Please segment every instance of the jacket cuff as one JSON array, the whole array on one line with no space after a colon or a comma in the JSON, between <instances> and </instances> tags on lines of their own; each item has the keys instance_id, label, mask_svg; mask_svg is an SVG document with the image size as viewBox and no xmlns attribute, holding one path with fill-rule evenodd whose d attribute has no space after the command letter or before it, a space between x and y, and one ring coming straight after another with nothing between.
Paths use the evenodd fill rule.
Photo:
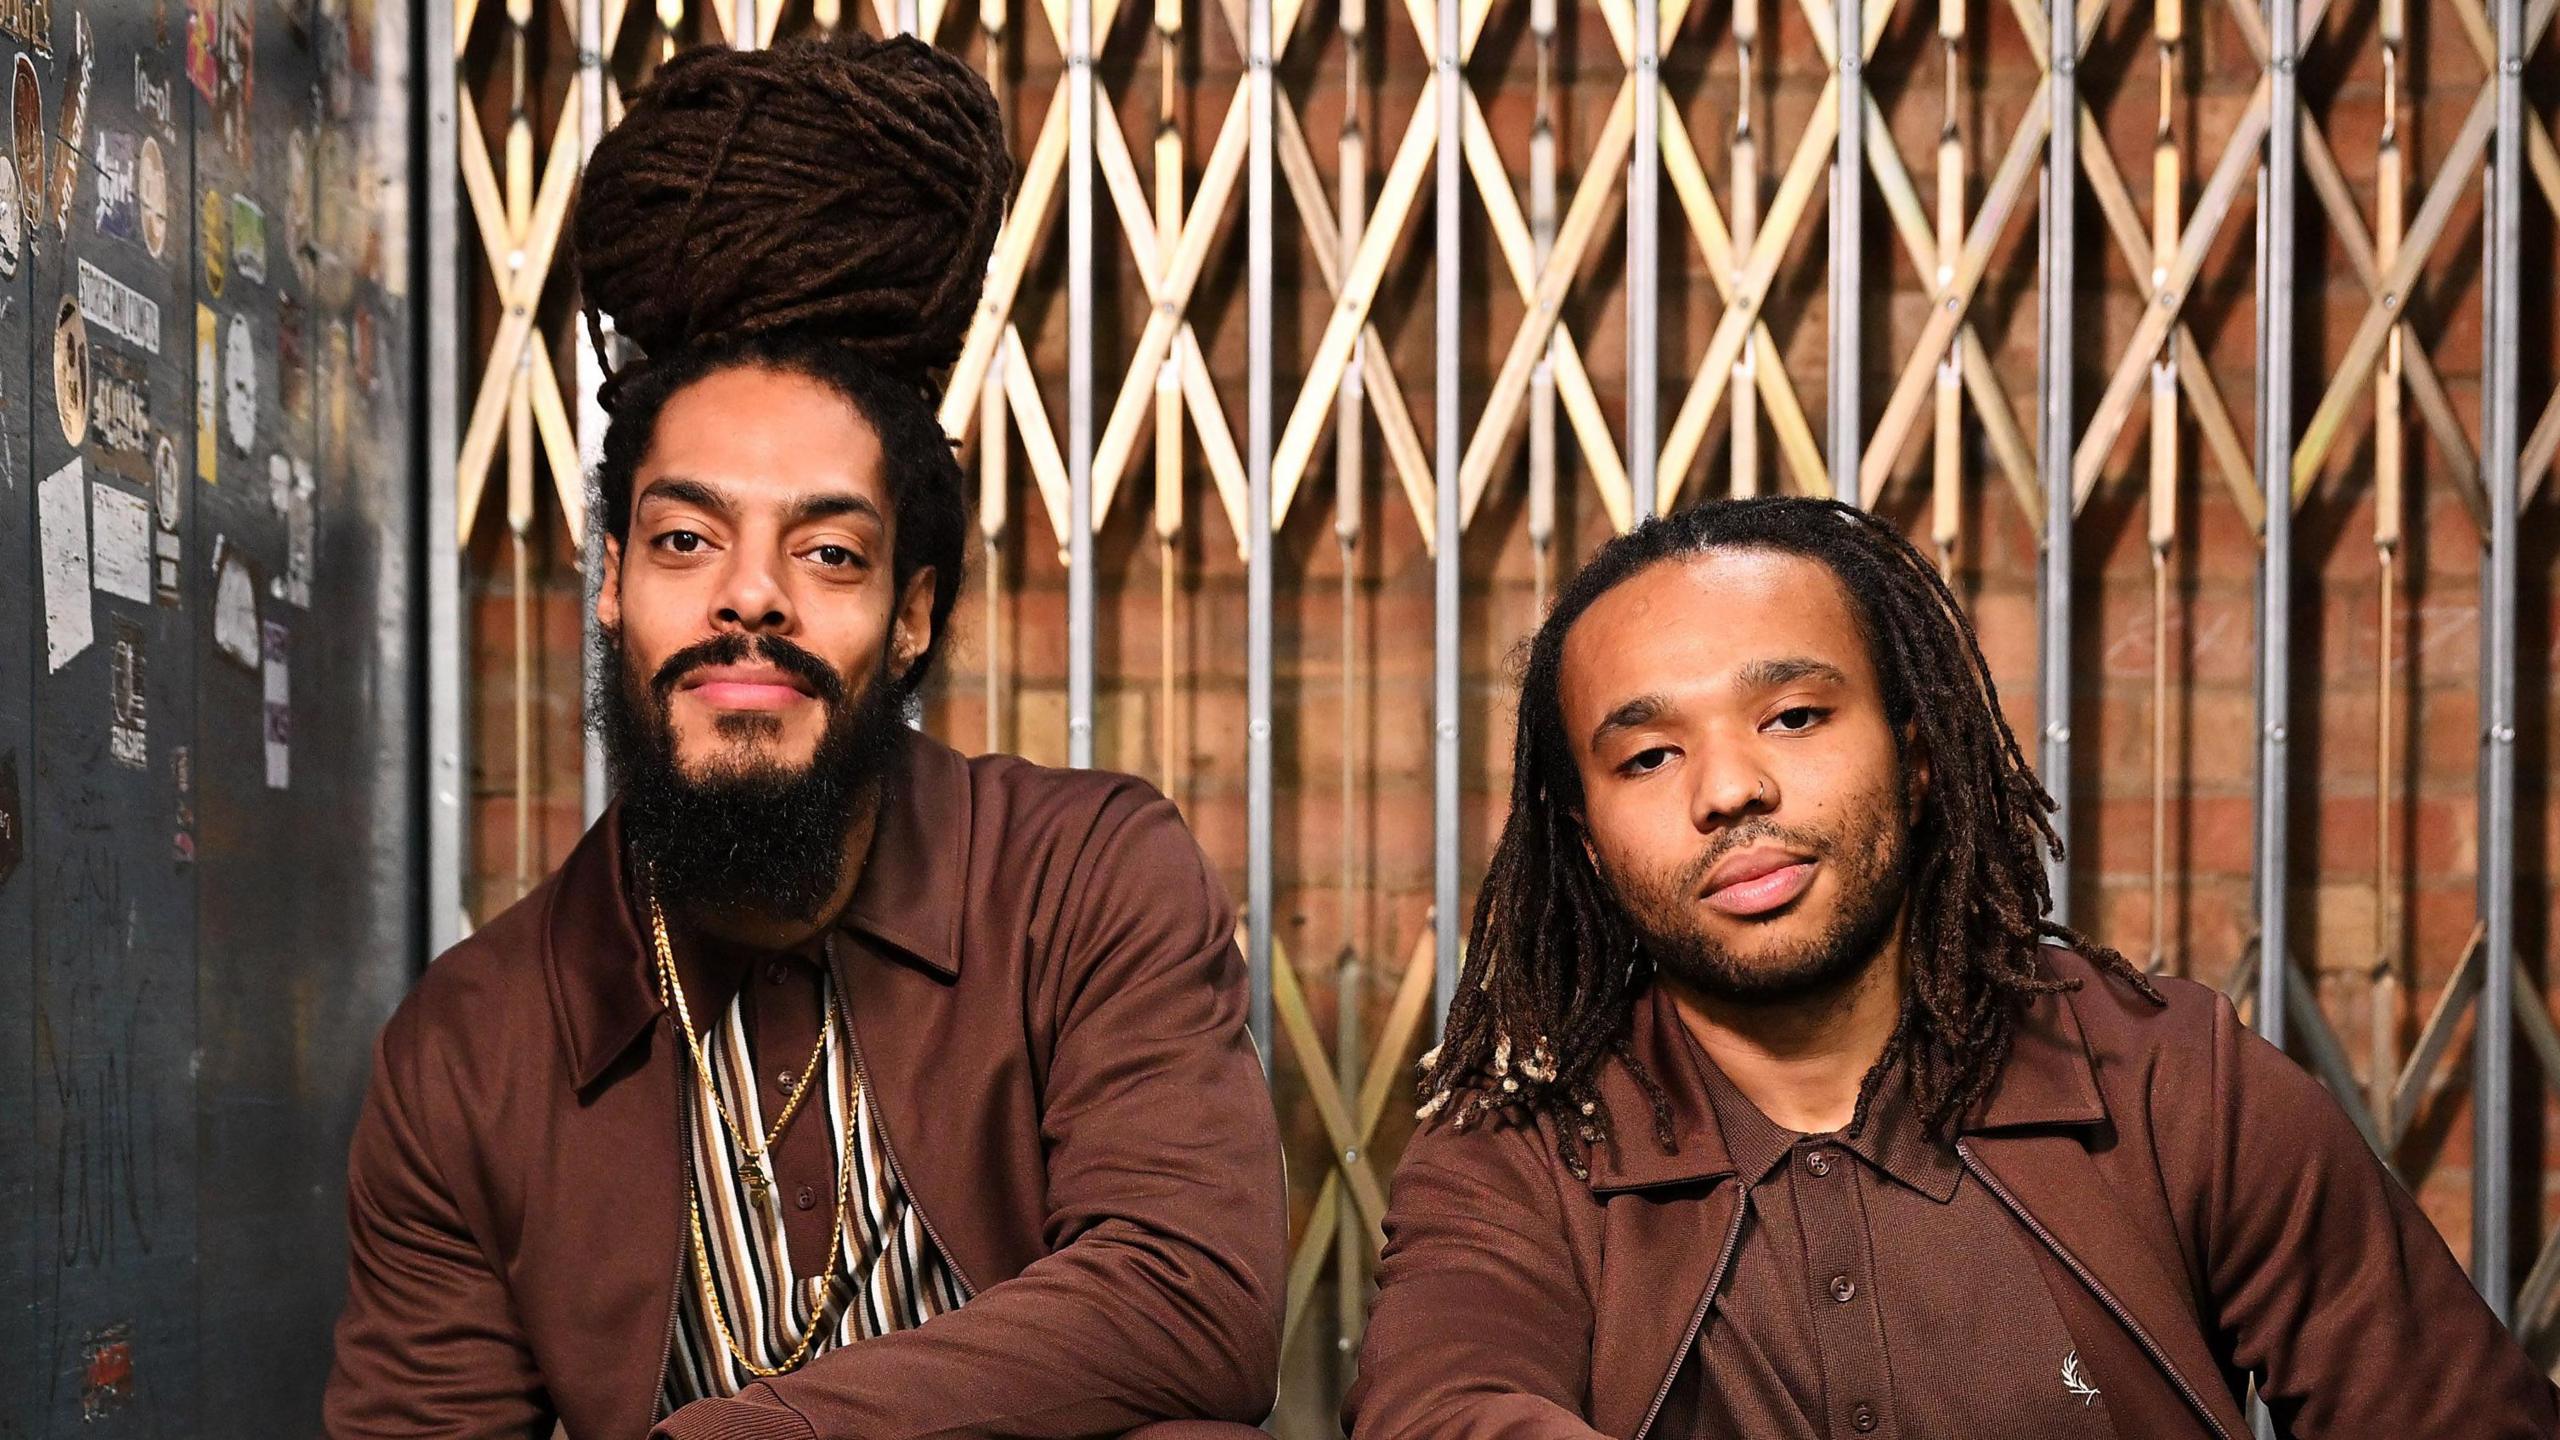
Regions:
<instances>
[{"instance_id":1,"label":"jacket cuff","mask_svg":"<svg viewBox=\"0 0 2560 1440\"><path fill-rule=\"evenodd\" d=\"M734 1399L703 1399L687 1405L659 1423L651 1433L651 1440L817 1440L816 1431L804 1418L761 1386L751 1386Z\"/></svg>"}]
</instances>

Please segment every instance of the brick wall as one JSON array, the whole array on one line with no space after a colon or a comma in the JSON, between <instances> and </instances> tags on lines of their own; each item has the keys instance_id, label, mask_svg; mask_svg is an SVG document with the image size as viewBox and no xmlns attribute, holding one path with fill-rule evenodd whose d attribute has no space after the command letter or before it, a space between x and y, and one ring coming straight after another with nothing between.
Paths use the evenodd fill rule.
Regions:
<instances>
[{"instance_id":1,"label":"brick wall","mask_svg":"<svg viewBox=\"0 0 2560 1440\"><path fill-rule=\"evenodd\" d=\"M2405 1054L2471 933L2478 840L2474 790L2480 534L2411 406L2406 540L2398 564L2391 672L2383 675L2368 398L2298 513L2292 845L2296 942L2360 1076ZM2168 970L2220 984L2251 935L2255 538L2189 425L2182 426L2181 530L2167 560L2168 692L2154 695L2153 563L2145 537L2148 412L2137 405L2077 530L2073 918L2138 958L2152 953L2152 715L2164 698L2169 720L2166 929L2156 940ZM1430 559L1371 430L1360 544L1347 557L1335 540L1329 442L1277 544L1276 926L1329 1043L1348 999L1373 1035L1429 912ZM1245 569L1194 449L1188 525L1166 551L1139 512L1153 488L1146 444L1099 541L1097 756L1168 787L1239 894L1245 857ZM1064 761L1067 640L1060 550L1017 453L1012 526L967 587L927 722L949 741ZM1480 869L1508 789L1509 651L1538 613L1517 448L1464 543L1464 856ZM2035 715L2035 534L1968 423L1969 471L1953 568L2022 735ZM2555 915L2552 688L2560 530L2546 501L2526 523L2521 865L2526 965L2544 976ZM536 574L532 870L555 862L577 830L575 590L554 537ZM475 557L491 583L476 597L478 870L483 913L514 894L513 620L503 551ZM2383 102L2374 4L2340 0L2312 49L2302 88L2369 227ZM2479 190L2470 185L2407 312L2475 445L2480 407ZM2413 6L2401 120L2415 211L2483 76L2448 6ZM2107 15L2083 72L2101 131L2147 216L2157 71L2147 6ZM2188 58L2173 114L2190 207L2260 73L2224 12L2191 6ZM1977 11L1961 54L1960 128L1976 205L2038 78L2011 13ZM2251 207L2245 195L2212 252L2187 315L2245 437L2253 398ZM2307 419L2367 305L2362 283L2304 186L2298 414ZM1872 70L1901 153L1928 197L1944 94L1934 10L1904 6ZM2457 1054L2395 1158L2459 1253L2469 1249L2468 1064ZM2037 379L2033 187L1995 253L1974 317L2010 396L2031 407ZM1667 80L1721 200L1736 82L1727 8L1701 8L1667 49ZM2137 286L2084 193L2076 380L2084 422L2141 312ZM1928 310L1920 278L1871 197L1864 376L1871 424ZM1422 435L1433 433L1428 186L1375 311ZM1622 74L1596 10L1567 5L1557 52L1559 136L1567 197ZM1820 434L1826 294L1818 208L1783 266L1768 311L1786 366ZM1823 79L1803 15L1767 7L1755 84L1772 188ZM1662 415L1673 414L1720 306L1665 185ZM1493 16L1470 78L1525 201L1534 58L1521 5ZM1614 426L1625 400L1621 225L1611 223L1565 310ZM1239 438L1244 418L1242 188L1192 312ZM1470 202L1464 368L1471 425L1522 311ZM1366 105L1375 178L1412 113L1425 63L1400 9L1374 15ZM1284 418L1330 306L1282 201L1276 401ZM1284 67L1285 89L1328 173L1343 105L1332 9L1317 8ZM1102 394L1114 392L1146 307L1106 200L1097 199ZM1180 112L1195 171L1235 84L1235 51L1213 19L1188 39ZM1142 17L1126 17L1102 68L1143 176L1155 117L1155 54ZM1028 284L1021 322L1054 417L1064 415L1063 228ZM1556 568L1566 570L1609 532L1566 432ZM2552 388L2552 267L2528 263L2527 426ZM1303 1210L1328 1149L1293 1059L1278 1080ZM1036 35L1022 40L1008 110L1025 151L1055 75L1055 53ZM1925 416L1880 504L1924 541L1930 528ZM2548 1093L2527 1052L2519 1060L2521 1165L2552 1174ZM1727 467L1719 423L1695 484L1721 490ZM2548 47L2529 78L2546 116L2559 92ZM2559 254L2548 217L2529 203L2532 255ZM2376 753L2379 707L2387 698L2395 726L2387 758ZM2519 1218L2519 1253L2531 1257L2544 1224ZM1161 589L1168 554L1174 577L1168 649ZM2378 813L2377 768L2386 765L2393 803Z\"/></svg>"}]
</instances>

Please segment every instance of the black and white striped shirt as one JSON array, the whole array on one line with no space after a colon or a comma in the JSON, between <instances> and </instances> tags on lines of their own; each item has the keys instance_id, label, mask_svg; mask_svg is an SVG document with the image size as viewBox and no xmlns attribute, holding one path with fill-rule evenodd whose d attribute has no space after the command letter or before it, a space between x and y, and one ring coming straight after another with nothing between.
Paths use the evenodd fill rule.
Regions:
<instances>
[{"instance_id":1,"label":"black and white striped shirt","mask_svg":"<svg viewBox=\"0 0 2560 1440\"><path fill-rule=\"evenodd\" d=\"M732 1338L757 1364L771 1369L788 1360L813 1325L819 1329L809 1357L869 1337L914 1327L963 1303L958 1278L931 1239L892 1167L875 1111L857 1085L847 1017L840 1013L823 1039L821 1090L811 1095L791 1124L824 1126L838 1167L851 1166L846 1220L828 1256L835 1286L825 1274L796 1274L783 1227L784 1187L769 1184L757 1200L739 1173L744 1156L694 1075L688 1155L710 1275ZM705 1305L689 1220L683 1243L688 1247L679 1281L676 1334L662 1399L667 1414L697 1398L734 1395L757 1377L740 1365L720 1339ZM741 995L700 1038L713 1083L741 1128L760 1136L770 1122L755 1080ZM846 1105L856 1106L848 1146ZM821 1014L832 979L820 981ZM836 1197L831 1189L822 1202L832 1216Z\"/></svg>"}]
</instances>

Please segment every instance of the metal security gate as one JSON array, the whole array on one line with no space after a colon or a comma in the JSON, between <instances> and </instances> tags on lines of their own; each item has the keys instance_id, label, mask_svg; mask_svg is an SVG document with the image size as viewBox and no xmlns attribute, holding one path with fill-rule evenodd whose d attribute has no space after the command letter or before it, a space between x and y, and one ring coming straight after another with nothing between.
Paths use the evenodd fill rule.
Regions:
<instances>
[{"instance_id":1,"label":"metal security gate","mask_svg":"<svg viewBox=\"0 0 2560 1440\"><path fill-rule=\"evenodd\" d=\"M2055 893L2073 921L2162 968L2223 986L2329 1085L2435 1212L2494 1304L2546 1350L2560 1275L2547 1176L2560 1052L2549 1005L2551 792L2533 758L2551 754L2554 520L2539 495L2560 449L2551 317L2560 194L2551 0L2079 0L1444 0L1296 0L657 4L512 2L431 16L456 63L453 118L430 151L429 211L485 264L428 305L465 369L430 410L453 509L437 528L434 928L442 940L543 873L600 796L575 730L573 630L593 381L557 248L574 166L630 88L678 44L754 44L847 26L922 34L981 65L1007 108L1020 186L942 416L978 482L983 574L925 721L956 744L1139 770L1175 794L1246 900L1255 1016L1298 1164L1283 1429L1321 1431L1347 1375L1412 1062L1453 982L1466 907L1507 786L1506 650L1579 553L1640 517L1717 494L1829 493L1893 515L1958 581L2076 847Z\"/></svg>"}]
</instances>

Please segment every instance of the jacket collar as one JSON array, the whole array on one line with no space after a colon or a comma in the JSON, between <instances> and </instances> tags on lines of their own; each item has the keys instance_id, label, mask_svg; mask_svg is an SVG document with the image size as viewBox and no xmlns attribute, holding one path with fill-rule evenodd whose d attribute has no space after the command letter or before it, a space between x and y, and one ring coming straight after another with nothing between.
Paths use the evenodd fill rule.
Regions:
<instances>
[{"instance_id":1,"label":"jacket collar","mask_svg":"<svg viewBox=\"0 0 2560 1440\"><path fill-rule=\"evenodd\" d=\"M1607 1064L1598 1087L1613 1122L1613 1136L1590 1157L1591 1189L1600 1195L1718 1179L1738 1171L1711 1097L1700 1059L1669 998L1655 985L1634 1005L1629 1044L1635 1058L1663 1089L1669 1104L1676 1149L1666 1154L1651 1134L1652 1103L1624 1064ZM1989 1095L1957 1129L1966 1134L2103 1123L2107 1118L2091 1059L2069 990L2034 996L2015 1033L2014 1045ZM2039 966L2049 978L2056 972L2048 959ZM1933 1192L1938 1185L1914 1185Z\"/></svg>"},{"instance_id":2,"label":"jacket collar","mask_svg":"<svg viewBox=\"0 0 2560 1440\"><path fill-rule=\"evenodd\" d=\"M586 834L546 887L542 928L546 979L559 1036L580 1090L594 1083L662 1013L651 953L625 873L618 802ZM838 925L869 936L948 981L958 978L970 842L967 760L921 732L908 731L898 777L886 788L865 870Z\"/></svg>"}]
</instances>

